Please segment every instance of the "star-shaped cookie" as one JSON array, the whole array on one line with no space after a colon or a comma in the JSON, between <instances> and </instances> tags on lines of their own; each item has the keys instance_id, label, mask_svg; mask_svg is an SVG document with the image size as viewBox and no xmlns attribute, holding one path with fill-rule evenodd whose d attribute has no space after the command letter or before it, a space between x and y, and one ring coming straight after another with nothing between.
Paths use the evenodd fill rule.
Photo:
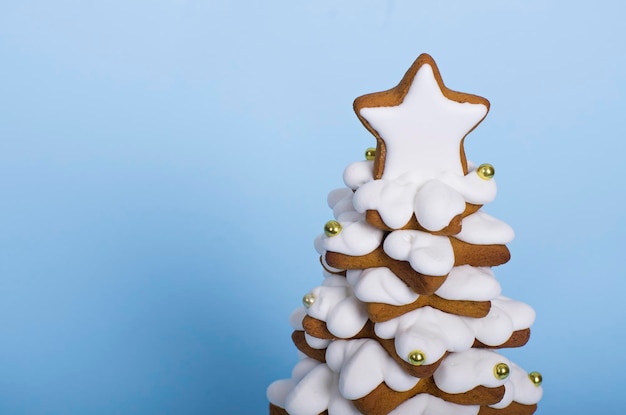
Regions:
<instances>
[{"instance_id":1,"label":"star-shaped cookie","mask_svg":"<svg viewBox=\"0 0 626 415\"><path fill-rule=\"evenodd\" d=\"M408 173L412 174L417 173L426 180L435 178L446 172L453 172L462 175L467 174L467 162L463 147L464 138L484 119L489 109L489 101L482 97L454 91L445 87L438 69L433 59L428 54L421 54L396 87L386 91L365 95L355 99L354 110L365 127L376 137L378 142L374 170L374 178L397 179Z\"/></svg>"}]
</instances>

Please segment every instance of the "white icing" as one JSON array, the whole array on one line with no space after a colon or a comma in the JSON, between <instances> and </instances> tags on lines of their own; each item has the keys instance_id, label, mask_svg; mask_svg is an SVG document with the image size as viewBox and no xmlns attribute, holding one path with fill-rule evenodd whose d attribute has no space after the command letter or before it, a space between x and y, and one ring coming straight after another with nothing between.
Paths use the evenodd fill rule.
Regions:
<instances>
[{"instance_id":1,"label":"white icing","mask_svg":"<svg viewBox=\"0 0 626 415\"><path fill-rule=\"evenodd\" d=\"M465 203L484 204L491 201L495 198L496 189L495 180L483 180L473 171L464 176L451 172L445 172L440 178L427 180L420 172L411 171L394 180L380 179L363 183L355 192L353 201L354 207L359 213L368 210L377 210L387 226L396 229L403 227L414 213L422 226L432 231L436 231L448 225L452 218L465 210ZM439 197L443 196L450 201L450 205L446 205Z\"/></svg>"},{"instance_id":2,"label":"white icing","mask_svg":"<svg viewBox=\"0 0 626 415\"><path fill-rule=\"evenodd\" d=\"M511 367L511 363L509 360L495 352L485 349L476 349L472 348L465 351L448 355L443 361L433 375L433 378L438 388L447 393L464 393L480 385L490 388L498 387L504 384L508 378L501 380L494 375L494 369L497 364L504 363Z\"/></svg>"},{"instance_id":3,"label":"white icing","mask_svg":"<svg viewBox=\"0 0 626 415\"><path fill-rule=\"evenodd\" d=\"M350 401L342 397L339 391L338 384L339 374L332 371L328 366L310 358L303 358L294 368L291 379L278 380L270 385L267 390L267 396L269 401L276 406L287 409L291 415L316 415L328 409L329 415L359 415L360 413Z\"/></svg>"},{"instance_id":4,"label":"white icing","mask_svg":"<svg viewBox=\"0 0 626 415\"><path fill-rule=\"evenodd\" d=\"M284 408L284 402L287 396L295 386L295 383L290 379L281 379L274 382L267 388L266 395L268 400L273 404Z\"/></svg>"},{"instance_id":5,"label":"white icing","mask_svg":"<svg viewBox=\"0 0 626 415\"><path fill-rule=\"evenodd\" d=\"M317 338L312 336L305 332L305 340L306 342L311 348L319 350L326 349L331 342L330 340Z\"/></svg>"},{"instance_id":6,"label":"white icing","mask_svg":"<svg viewBox=\"0 0 626 415\"><path fill-rule=\"evenodd\" d=\"M498 403L490 406L497 409L505 408L515 401L521 404L528 405L532 405L536 403L541 399L543 392L542 388L533 384L524 370L515 364L511 362L510 367L510 374L505 385L505 394L502 400Z\"/></svg>"},{"instance_id":7,"label":"white icing","mask_svg":"<svg viewBox=\"0 0 626 415\"><path fill-rule=\"evenodd\" d=\"M478 211L464 218L462 222L462 230L454 237L465 242L478 245L499 244L505 244L511 242L514 237L514 231L509 225L481 211Z\"/></svg>"},{"instance_id":8,"label":"white icing","mask_svg":"<svg viewBox=\"0 0 626 415\"><path fill-rule=\"evenodd\" d=\"M452 188L437 180L431 180L423 185L418 191L414 200L414 212L419 223L425 228L430 231L439 231L448 225L454 217L462 213L466 207L464 198Z\"/></svg>"},{"instance_id":9,"label":"white icing","mask_svg":"<svg viewBox=\"0 0 626 415\"><path fill-rule=\"evenodd\" d=\"M320 364L320 362L316 360L311 358L305 357L297 363L294 367L292 371L292 381L297 383L302 379L312 370Z\"/></svg>"},{"instance_id":10,"label":"white icing","mask_svg":"<svg viewBox=\"0 0 626 415\"><path fill-rule=\"evenodd\" d=\"M488 315L483 318L473 318L465 317L463 318L466 324L471 327L476 339L489 346L496 346L506 342L514 331L511 317L492 302Z\"/></svg>"},{"instance_id":11,"label":"white icing","mask_svg":"<svg viewBox=\"0 0 626 415\"><path fill-rule=\"evenodd\" d=\"M339 380L339 390L344 398L352 400L362 398L371 392L383 382L392 389L400 392L409 390L416 385L419 379L409 375L392 359L377 341L369 339L359 339L355 340L336 340L327 348L326 355L327 365L333 370L340 373Z\"/></svg>"},{"instance_id":12,"label":"white icing","mask_svg":"<svg viewBox=\"0 0 626 415\"><path fill-rule=\"evenodd\" d=\"M496 306L508 315L511 319L514 331L528 328L534 323L536 315L534 309L527 304L514 300L508 298L503 296L500 296L492 301L492 306Z\"/></svg>"},{"instance_id":13,"label":"white icing","mask_svg":"<svg viewBox=\"0 0 626 415\"><path fill-rule=\"evenodd\" d=\"M417 168L430 178L435 178L443 172L452 171L463 175L460 159L460 150L462 139L487 115L487 107L481 104L461 103L451 100L444 96L436 80L431 65L425 64L419 68L407 93L400 105L393 107L384 107L362 108L359 113L385 141L386 150L385 167L382 178L394 179L409 171Z\"/></svg>"},{"instance_id":14,"label":"white icing","mask_svg":"<svg viewBox=\"0 0 626 415\"><path fill-rule=\"evenodd\" d=\"M358 299L364 302L377 303L383 303L397 306L402 305L410 304L417 300L418 295L392 272L392 271L385 267L378 267L362 270L347 270L347 281L352 285L355 294Z\"/></svg>"},{"instance_id":15,"label":"white icing","mask_svg":"<svg viewBox=\"0 0 626 415\"><path fill-rule=\"evenodd\" d=\"M355 192L354 201L354 206L357 211L364 212L367 210L378 210L382 220L390 227L396 229L405 225L411 218L413 214L413 204L415 195L417 188L414 182L382 180L375 180L364 185Z\"/></svg>"},{"instance_id":16,"label":"white icing","mask_svg":"<svg viewBox=\"0 0 626 415\"><path fill-rule=\"evenodd\" d=\"M343 220L348 220L349 215L344 215L350 212L356 212L353 205L353 198L354 194L350 189L344 188L339 188L341 189L336 189L330 192L327 199L329 207L333 210L333 216L336 218L340 218ZM359 216L352 216L357 218Z\"/></svg>"},{"instance_id":17,"label":"white icing","mask_svg":"<svg viewBox=\"0 0 626 415\"><path fill-rule=\"evenodd\" d=\"M269 401L273 404L278 406L284 408L285 404L285 399L298 382L307 374L316 367L320 365L319 361L309 358L302 358L294 367L292 371L292 379L284 379L273 382L268 388L266 393Z\"/></svg>"},{"instance_id":18,"label":"white icing","mask_svg":"<svg viewBox=\"0 0 626 415\"><path fill-rule=\"evenodd\" d=\"M484 267L473 267L469 265L463 265L452 268L445 281L436 292L437 296L450 300L488 301L500 295L501 291L501 287L490 268Z\"/></svg>"},{"instance_id":19,"label":"white icing","mask_svg":"<svg viewBox=\"0 0 626 415\"><path fill-rule=\"evenodd\" d=\"M427 394L419 394L414 397L405 401L387 415L477 415L480 409L479 405L460 405L448 402L434 396Z\"/></svg>"},{"instance_id":20,"label":"white icing","mask_svg":"<svg viewBox=\"0 0 626 415\"><path fill-rule=\"evenodd\" d=\"M338 188L329 192L327 199L327 203L330 208L334 209L337 204L347 199L351 200L353 193L350 189L346 188Z\"/></svg>"},{"instance_id":21,"label":"white icing","mask_svg":"<svg viewBox=\"0 0 626 415\"><path fill-rule=\"evenodd\" d=\"M359 300L370 303L382 303L397 306L410 304L416 301L419 296L390 270L384 266L362 270L347 270L347 281L353 287L354 293ZM447 278L435 294L445 299L452 300L489 301L500 295L501 287L489 267L474 267L467 265L463 265L452 268Z\"/></svg>"},{"instance_id":22,"label":"white icing","mask_svg":"<svg viewBox=\"0 0 626 415\"><path fill-rule=\"evenodd\" d=\"M296 384L286 397L284 407L290 415L317 415L328 408L333 387L336 381L336 376L326 365L321 364L316 366L303 378Z\"/></svg>"},{"instance_id":23,"label":"white icing","mask_svg":"<svg viewBox=\"0 0 626 415\"><path fill-rule=\"evenodd\" d=\"M364 326L368 319L368 316L365 304L359 301L354 295L351 287L348 283L345 277L326 273L326 277L322 286L314 288L311 292L315 298L314 302L306 311L309 316L325 322L328 329L335 336L341 338L349 338L355 336Z\"/></svg>"},{"instance_id":24,"label":"white icing","mask_svg":"<svg viewBox=\"0 0 626 415\"><path fill-rule=\"evenodd\" d=\"M511 366L511 379L509 383L515 386L515 392L514 390L513 400L525 405L532 405L537 403L542 398L543 390L541 386L538 386L533 383L526 372L516 364L512 363Z\"/></svg>"},{"instance_id":25,"label":"white icing","mask_svg":"<svg viewBox=\"0 0 626 415\"><path fill-rule=\"evenodd\" d=\"M474 341L474 333L460 316L449 314L430 307L422 307L390 320L375 324L375 334L384 339L394 339L396 351L399 357L408 362L408 357L412 351L419 350L425 354L424 364L432 364L439 360L447 351L463 351L469 349Z\"/></svg>"},{"instance_id":26,"label":"white icing","mask_svg":"<svg viewBox=\"0 0 626 415\"><path fill-rule=\"evenodd\" d=\"M445 236L437 236L425 232L414 230L400 230L390 233L384 242L383 249L391 258L402 261L408 261L413 269L418 272L426 275L441 276L448 274L454 265L454 253L449 238Z\"/></svg>"},{"instance_id":27,"label":"white icing","mask_svg":"<svg viewBox=\"0 0 626 415\"><path fill-rule=\"evenodd\" d=\"M322 285L328 287L348 287L349 285L345 277L341 275L337 275L329 272L323 271L324 279Z\"/></svg>"},{"instance_id":28,"label":"white icing","mask_svg":"<svg viewBox=\"0 0 626 415\"><path fill-rule=\"evenodd\" d=\"M318 236L315 242L316 248L320 253L329 251L354 256L366 255L376 249L381 243L383 236L383 231L375 228L365 222L362 214L356 214L352 212L347 212L347 214L353 215L358 215L358 221L354 221L355 217L348 218L345 214L337 218L343 229L336 235L329 237L323 234Z\"/></svg>"},{"instance_id":29,"label":"white icing","mask_svg":"<svg viewBox=\"0 0 626 415\"><path fill-rule=\"evenodd\" d=\"M497 192L497 187L495 179L485 180L476 174L476 168L468 160L468 165L472 165L471 166L467 175L460 175L449 172L442 174L439 178L440 181L446 184L456 191L464 198L467 203L481 205L488 203L494 200Z\"/></svg>"},{"instance_id":30,"label":"white icing","mask_svg":"<svg viewBox=\"0 0 626 415\"><path fill-rule=\"evenodd\" d=\"M330 401L328 407L328 415L361 415L361 412L356 408L352 402L344 398L340 393L338 387L332 390L333 394L331 396Z\"/></svg>"},{"instance_id":31,"label":"white icing","mask_svg":"<svg viewBox=\"0 0 626 415\"><path fill-rule=\"evenodd\" d=\"M515 331L527 329L534 323L535 317L535 311L527 304L501 296L491 301L491 307L488 315L483 318L478 318L462 317L466 324L471 327L477 340L489 346L497 346L502 344L508 340Z\"/></svg>"},{"instance_id":32,"label":"white icing","mask_svg":"<svg viewBox=\"0 0 626 415\"><path fill-rule=\"evenodd\" d=\"M344 182L348 187L352 189L356 189L360 187L366 183L373 180L373 161L360 161L351 164L345 169L343 177Z\"/></svg>"},{"instance_id":33,"label":"white icing","mask_svg":"<svg viewBox=\"0 0 626 415\"><path fill-rule=\"evenodd\" d=\"M394 339L396 352L398 356L409 362L408 357L412 351L419 350L425 354L425 364L431 364L437 361L447 352L463 352L470 348L476 339L489 346L497 346L503 344L510 338L514 331L529 328L534 320L534 311L526 304L501 297L501 299L494 299L489 313L484 318L474 318L449 314L428 306L411 311L393 319L375 324L375 334L384 339Z\"/></svg>"},{"instance_id":34,"label":"white icing","mask_svg":"<svg viewBox=\"0 0 626 415\"><path fill-rule=\"evenodd\" d=\"M336 306L326 320L328 329L331 333L340 338L349 338L358 334L363 328L368 320L368 316L365 304L361 302L354 296L350 296Z\"/></svg>"}]
</instances>

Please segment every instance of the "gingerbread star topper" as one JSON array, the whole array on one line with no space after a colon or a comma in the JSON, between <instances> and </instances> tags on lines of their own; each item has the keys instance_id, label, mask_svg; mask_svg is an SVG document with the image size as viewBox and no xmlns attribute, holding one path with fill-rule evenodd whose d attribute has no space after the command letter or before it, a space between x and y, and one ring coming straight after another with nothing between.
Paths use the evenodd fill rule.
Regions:
<instances>
[{"instance_id":1,"label":"gingerbread star topper","mask_svg":"<svg viewBox=\"0 0 626 415\"><path fill-rule=\"evenodd\" d=\"M485 98L448 89L444 84L435 62L428 54L421 54L396 87L386 91L365 95L355 99L354 110L363 124L377 139L377 147L374 169L374 178L395 179L409 173L417 173L426 179L434 178L447 171L451 171L461 174L467 174L467 162L463 146L464 139L485 117L489 109L489 101Z\"/></svg>"}]
</instances>

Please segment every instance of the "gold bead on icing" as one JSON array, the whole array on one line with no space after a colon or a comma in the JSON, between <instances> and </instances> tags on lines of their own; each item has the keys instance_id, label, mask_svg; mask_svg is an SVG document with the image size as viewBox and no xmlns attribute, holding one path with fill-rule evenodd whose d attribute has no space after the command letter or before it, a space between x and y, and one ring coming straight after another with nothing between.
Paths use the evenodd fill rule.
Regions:
<instances>
[{"instance_id":1,"label":"gold bead on icing","mask_svg":"<svg viewBox=\"0 0 626 415\"><path fill-rule=\"evenodd\" d=\"M315 295L313 293L309 293L305 295L304 295L302 300L303 304L306 308L309 308L315 303L316 299Z\"/></svg>"},{"instance_id":2,"label":"gold bead on icing","mask_svg":"<svg viewBox=\"0 0 626 415\"><path fill-rule=\"evenodd\" d=\"M334 220L330 220L325 224L324 228L324 232L326 236L330 237L338 235L341 231L342 230L342 226L338 221Z\"/></svg>"},{"instance_id":3,"label":"gold bead on icing","mask_svg":"<svg viewBox=\"0 0 626 415\"><path fill-rule=\"evenodd\" d=\"M425 363L426 358L425 354L421 351L419 350L415 350L410 353L408 357L409 361L410 364L416 366L420 366Z\"/></svg>"},{"instance_id":4,"label":"gold bead on icing","mask_svg":"<svg viewBox=\"0 0 626 415\"><path fill-rule=\"evenodd\" d=\"M365 159L369 161L374 160L376 155L376 149L371 147L369 148L367 148L365 152Z\"/></svg>"},{"instance_id":5,"label":"gold bead on icing","mask_svg":"<svg viewBox=\"0 0 626 415\"><path fill-rule=\"evenodd\" d=\"M542 377L541 373L534 371L528 375L532 383L537 387L541 385L542 381Z\"/></svg>"},{"instance_id":6,"label":"gold bead on icing","mask_svg":"<svg viewBox=\"0 0 626 415\"><path fill-rule=\"evenodd\" d=\"M510 370L509 366L505 363L498 363L498 364L494 366L494 375L497 379L502 380L506 379L509 375L510 374Z\"/></svg>"},{"instance_id":7,"label":"gold bead on icing","mask_svg":"<svg viewBox=\"0 0 626 415\"><path fill-rule=\"evenodd\" d=\"M493 178L495 174L495 170L493 166L490 164L484 163L486 164L482 164L477 168L476 172L481 179L485 180L489 180Z\"/></svg>"}]
</instances>

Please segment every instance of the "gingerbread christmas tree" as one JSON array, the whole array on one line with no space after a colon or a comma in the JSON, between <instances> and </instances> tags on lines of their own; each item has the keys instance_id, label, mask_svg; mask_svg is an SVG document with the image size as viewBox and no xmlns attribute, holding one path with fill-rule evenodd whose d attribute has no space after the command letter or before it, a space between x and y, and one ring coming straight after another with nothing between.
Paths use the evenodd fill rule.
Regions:
<instances>
[{"instance_id":1,"label":"gingerbread christmas tree","mask_svg":"<svg viewBox=\"0 0 626 415\"><path fill-rule=\"evenodd\" d=\"M356 98L354 108L358 118L377 140L377 146L366 151L366 159L349 165L343 174L346 187L331 191L327 199L335 219L328 222L315 244L320 255L325 280L303 297L303 305L292 314L293 341L301 356L289 379L275 381L268 389L271 415L387 415L524 415L534 413L542 393L540 373L528 373L499 353L497 349L523 346L528 341L535 314L530 306L503 296L492 268L510 260L507 245L515 234L507 224L485 213L481 207L495 198L494 168L486 163L476 167L467 161L463 144L466 136L485 118L490 106L485 98L446 89L434 60L428 55L420 55L396 88Z\"/></svg>"}]
</instances>

